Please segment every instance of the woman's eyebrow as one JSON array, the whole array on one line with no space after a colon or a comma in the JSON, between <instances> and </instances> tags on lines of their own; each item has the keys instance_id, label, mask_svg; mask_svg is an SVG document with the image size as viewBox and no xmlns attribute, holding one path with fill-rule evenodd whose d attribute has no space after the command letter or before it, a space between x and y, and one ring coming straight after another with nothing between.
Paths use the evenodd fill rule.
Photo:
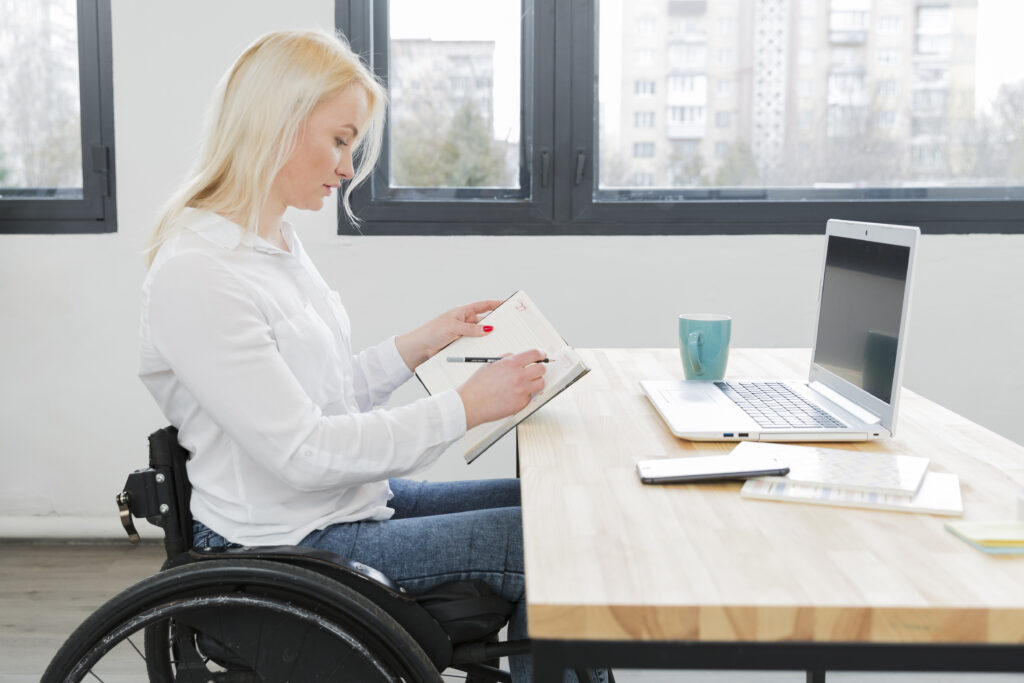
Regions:
<instances>
[{"instance_id":1,"label":"woman's eyebrow","mask_svg":"<svg viewBox=\"0 0 1024 683\"><path fill-rule=\"evenodd\" d=\"M350 128L355 136L358 136L359 132L358 128L354 124L346 123L347 124L342 124L338 126L339 129L344 128Z\"/></svg>"}]
</instances>

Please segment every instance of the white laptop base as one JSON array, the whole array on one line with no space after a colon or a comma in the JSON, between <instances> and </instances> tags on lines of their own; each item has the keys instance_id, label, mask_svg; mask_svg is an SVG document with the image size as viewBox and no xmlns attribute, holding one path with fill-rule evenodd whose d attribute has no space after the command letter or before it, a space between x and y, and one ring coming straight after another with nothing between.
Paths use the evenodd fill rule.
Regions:
<instances>
[{"instance_id":1,"label":"white laptop base","mask_svg":"<svg viewBox=\"0 0 1024 683\"><path fill-rule=\"evenodd\" d=\"M763 428L722 392L712 381L644 380L640 384L674 436L694 441L766 441L789 442L806 441L823 442L828 441L847 442L888 438L891 434L877 420L854 405L842 406L839 402L848 403L840 397L833 401L804 382L782 382L788 387L832 415L846 426L842 428L813 427L802 430L798 427Z\"/></svg>"}]
</instances>

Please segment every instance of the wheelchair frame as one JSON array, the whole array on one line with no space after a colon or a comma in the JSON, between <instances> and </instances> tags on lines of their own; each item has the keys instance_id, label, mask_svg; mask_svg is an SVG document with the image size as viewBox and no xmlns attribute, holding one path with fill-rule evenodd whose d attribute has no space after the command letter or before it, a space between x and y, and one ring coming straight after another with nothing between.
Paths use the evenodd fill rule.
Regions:
<instances>
[{"instance_id":1,"label":"wheelchair frame","mask_svg":"<svg viewBox=\"0 0 1024 683\"><path fill-rule=\"evenodd\" d=\"M191 680L200 670L202 679L229 682L244 680L275 681L308 679L295 671L300 664L317 671L340 665L330 650L314 655L311 662L280 664L287 659L287 645L275 646L275 660L245 649L246 610L262 609L279 614L311 637L337 638L349 642L382 672L401 671L400 677L386 672L382 680L438 681L443 670L451 668L466 672L468 682L511 681L511 674L496 667L499 657L530 654L530 640L496 642L497 632L483 633L468 642L454 643L444 628L417 599L378 570L327 551L299 546L192 548L191 488L185 467L190 453L179 445L175 427L167 427L149 435L149 467L131 472L122 492L116 496L121 521L133 545L141 540L132 518L141 517L164 529L167 559L159 573L123 591L90 616L66 641L42 677L42 683L75 682L92 659L102 657L126 628L145 629L145 664L151 681ZM257 656L267 669L240 677L231 666L254 666ZM204 662L211 659L227 671L209 676ZM175 674L167 653L168 638L174 654ZM577 672L582 680L590 680L590 672Z\"/></svg>"}]
</instances>

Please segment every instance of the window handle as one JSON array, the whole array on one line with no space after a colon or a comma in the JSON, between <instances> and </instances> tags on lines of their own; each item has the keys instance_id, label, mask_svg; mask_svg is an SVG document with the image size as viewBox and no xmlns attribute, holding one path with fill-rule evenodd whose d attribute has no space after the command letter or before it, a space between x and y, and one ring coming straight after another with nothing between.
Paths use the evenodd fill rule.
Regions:
<instances>
[{"instance_id":1,"label":"window handle","mask_svg":"<svg viewBox=\"0 0 1024 683\"><path fill-rule=\"evenodd\" d=\"M582 181L586 167L587 155L583 149L578 149L577 151L575 177L575 185L580 185Z\"/></svg>"},{"instance_id":2,"label":"window handle","mask_svg":"<svg viewBox=\"0 0 1024 683\"><path fill-rule=\"evenodd\" d=\"M540 183L541 187L547 187L549 182L551 161L550 156L550 151L545 149L541 151L541 166Z\"/></svg>"}]
</instances>

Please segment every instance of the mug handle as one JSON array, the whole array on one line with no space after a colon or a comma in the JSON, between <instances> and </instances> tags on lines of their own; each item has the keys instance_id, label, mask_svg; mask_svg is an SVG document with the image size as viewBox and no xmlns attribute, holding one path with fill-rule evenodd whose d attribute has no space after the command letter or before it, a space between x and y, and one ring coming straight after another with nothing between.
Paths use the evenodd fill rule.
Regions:
<instances>
[{"instance_id":1,"label":"mug handle","mask_svg":"<svg viewBox=\"0 0 1024 683\"><path fill-rule=\"evenodd\" d=\"M699 347L703 344L702 334L698 331L688 333L688 355L693 372L697 375L704 375L704 370L700 361Z\"/></svg>"}]
</instances>

